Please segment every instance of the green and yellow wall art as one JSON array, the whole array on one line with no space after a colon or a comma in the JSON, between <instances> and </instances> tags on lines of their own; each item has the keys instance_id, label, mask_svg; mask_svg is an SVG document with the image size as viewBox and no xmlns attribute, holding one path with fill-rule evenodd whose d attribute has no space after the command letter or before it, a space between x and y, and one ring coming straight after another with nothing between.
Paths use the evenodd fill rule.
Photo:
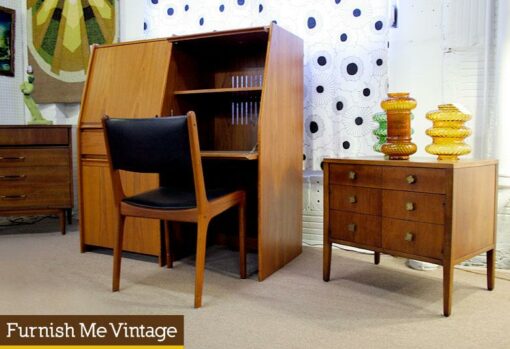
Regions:
<instances>
[{"instance_id":1,"label":"green and yellow wall art","mask_svg":"<svg viewBox=\"0 0 510 349\"><path fill-rule=\"evenodd\" d=\"M33 97L39 103L64 103L79 102L80 100L90 55L90 46L94 44L109 44L117 41L117 0L27 0L27 16L29 64L33 66L36 79L36 86Z\"/></svg>"},{"instance_id":2,"label":"green and yellow wall art","mask_svg":"<svg viewBox=\"0 0 510 349\"><path fill-rule=\"evenodd\" d=\"M15 26L15 11L11 9L0 7L0 75L10 76L14 76L14 42Z\"/></svg>"}]
</instances>

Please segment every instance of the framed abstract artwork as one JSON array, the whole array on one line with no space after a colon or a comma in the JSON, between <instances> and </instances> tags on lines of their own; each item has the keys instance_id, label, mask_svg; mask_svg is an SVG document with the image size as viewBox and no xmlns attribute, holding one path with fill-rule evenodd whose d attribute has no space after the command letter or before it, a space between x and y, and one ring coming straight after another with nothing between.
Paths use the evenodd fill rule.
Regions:
<instances>
[{"instance_id":1,"label":"framed abstract artwork","mask_svg":"<svg viewBox=\"0 0 510 349\"><path fill-rule=\"evenodd\" d=\"M74 103L80 101L90 55L90 46L94 44L110 44L117 41L118 33L118 0L53 0L49 1L37 0L27 0L27 31L28 63L34 68L35 84L35 89L32 95L37 103Z\"/></svg>"},{"instance_id":2,"label":"framed abstract artwork","mask_svg":"<svg viewBox=\"0 0 510 349\"><path fill-rule=\"evenodd\" d=\"M15 11L11 9L0 7L0 75L10 76L14 76L14 53L15 24Z\"/></svg>"}]
</instances>

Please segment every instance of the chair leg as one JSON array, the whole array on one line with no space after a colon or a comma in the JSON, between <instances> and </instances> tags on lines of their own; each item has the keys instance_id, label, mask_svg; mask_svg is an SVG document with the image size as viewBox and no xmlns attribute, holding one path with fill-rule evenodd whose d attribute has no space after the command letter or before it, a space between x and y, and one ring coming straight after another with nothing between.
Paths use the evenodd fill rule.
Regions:
<instances>
[{"instance_id":1,"label":"chair leg","mask_svg":"<svg viewBox=\"0 0 510 349\"><path fill-rule=\"evenodd\" d=\"M125 216L119 214L118 228L116 232L114 249L113 268L113 272L112 291L114 292L119 290L120 284L120 280L121 262L123 242Z\"/></svg>"},{"instance_id":2,"label":"chair leg","mask_svg":"<svg viewBox=\"0 0 510 349\"><path fill-rule=\"evenodd\" d=\"M172 268L173 266L173 259L171 254L170 243L170 226L169 228L170 223L168 221L164 221L165 244L166 254L166 264L167 268Z\"/></svg>"},{"instance_id":3,"label":"chair leg","mask_svg":"<svg viewBox=\"0 0 510 349\"><path fill-rule=\"evenodd\" d=\"M245 199L243 199L239 205L239 245L240 267L240 278L244 280L247 276L246 255L246 219L245 215L246 207Z\"/></svg>"},{"instance_id":4,"label":"chair leg","mask_svg":"<svg viewBox=\"0 0 510 349\"><path fill-rule=\"evenodd\" d=\"M196 248L195 283L195 301L194 308L200 308L202 303L202 294L204 277L205 259L206 252L207 234L209 219L200 217L197 223L197 243Z\"/></svg>"}]
</instances>

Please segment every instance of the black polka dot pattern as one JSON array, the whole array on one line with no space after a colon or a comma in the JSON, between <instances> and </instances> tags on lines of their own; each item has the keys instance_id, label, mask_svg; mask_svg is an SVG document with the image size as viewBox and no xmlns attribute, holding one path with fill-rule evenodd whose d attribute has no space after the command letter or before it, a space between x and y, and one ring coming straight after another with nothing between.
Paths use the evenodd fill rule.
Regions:
<instances>
[{"instance_id":1,"label":"black polka dot pattern","mask_svg":"<svg viewBox=\"0 0 510 349\"><path fill-rule=\"evenodd\" d=\"M343 149L347 150L349 149L351 145L349 141L344 141L342 144Z\"/></svg>"},{"instance_id":2,"label":"black polka dot pattern","mask_svg":"<svg viewBox=\"0 0 510 349\"><path fill-rule=\"evenodd\" d=\"M361 126L363 123L363 118L361 117L356 117L355 120L355 124L359 126Z\"/></svg>"},{"instance_id":3,"label":"black polka dot pattern","mask_svg":"<svg viewBox=\"0 0 510 349\"><path fill-rule=\"evenodd\" d=\"M344 107L344 105L342 101L337 101L336 104L336 110L338 111L342 111Z\"/></svg>"},{"instance_id":4,"label":"black polka dot pattern","mask_svg":"<svg viewBox=\"0 0 510 349\"><path fill-rule=\"evenodd\" d=\"M369 88L364 88L363 91L363 96L367 97L371 95L370 94L371 92Z\"/></svg>"},{"instance_id":5,"label":"black polka dot pattern","mask_svg":"<svg viewBox=\"0 0 510 349\"><path fill-rule=\"evenodd\" d=\"M320 85L316 87L316 91L319 93L323 93L324 91L324 87Z\"/></svg>"},{"instance_id":6,"label":"black polka dot pattern","mask_svg":"<svg viewBox=\"0 0 510 349\"><path fill-rule=\"evenodd\" d=\"M350 75L356 75L358 71L358 67L356 63L349 63L347 66L347 73Z\"/></svg>"},{"instance_id":7,"label":"black polka dot pattern","mask_svg":"<svg viewBox=\"0 0 510 349\"><path fill-rule=\"evenodd\" d=\"M316 24L316 19L313 17L309 17L307 21L307 27L310 29L312 29L316 27L317 23Z\"/></svg>"},{"instance_id":8,"label":"black polka dot pattern","mask_svg":"<svg viewBox=\"0 0 510 349\"><path fill-rule=\"evenodd\" d=\"M309 126L310 132L314 134L318 132L319 128L317 122L313 121L311 121Z\"/></svg>"},{"instance_id":9,"label":"black polka dot pattern","mask_svg":"<svg viewBox=\"0 0 510 349\"><path fill-rule=\"evenodd\" d=\"M319 56L317 60L317 63L321 66L325 66L327 64L327 60L326 57L322 56Z\"/></svg>"}]
</instances>

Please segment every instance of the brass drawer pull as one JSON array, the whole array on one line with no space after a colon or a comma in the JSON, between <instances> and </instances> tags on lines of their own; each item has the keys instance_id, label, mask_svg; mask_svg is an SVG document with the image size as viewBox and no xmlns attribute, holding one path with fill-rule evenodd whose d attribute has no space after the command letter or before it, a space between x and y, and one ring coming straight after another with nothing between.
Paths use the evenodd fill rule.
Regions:
<instances>
[{"instance_id":1,"label":"brass drawer pull","mask_svg":"<svg viewBox=\"0 0 510 349\"><path fill-rule=\"evenodd\" d=\"M412 242L414 239L414 234L411 232L407 232L405 235L404 239L406 240L404 241Z\"/></svg>"},{"instance_id":2,"label":"brass drawer pull","mask_svg":"<svg viewBox=\"0 0 510 349\"><path fill-rule=\"evenodd\" d=\"M25 178L27 176L23 174L19 175L4 175L0 176L0 180L7 180L5 181L14 180L20 180Z\"/></svg>"},{"instance_id":3,"label":"brass drawer pull","mask_svg":"<svg viewBox=\"0 0 510 349\"><path fill-rule=\"evenodd\" d=\"M3 200L22 200L26 198L26 195L22 194L23 195L1 195L0 198Z\"/></svg>"},{"instance_id":4,"label":"brass drawer pull","mask_svg":"<svg viewBox=\"0 0 510 349\"><path fill-rule=\"evenodd\" d=\"M406 180L408 184L412 184L416 183L417 179L415 175L408 175L406 178Z\"/></svg>"},{"instance_id":5,"label":"brass drawer pull","mask_svg":"<svg viewBox=\"0 0 510 349\"><path fill-rule=\"evenodd\" d=\"M353 233L355 232L357 227L356 224L352 223L350 224L348 224L348 231Z\"/></svg>"},{"instance_id":6,"label":"brass drawer pull","mask_svg":"<svg viewBox=\"0 0 510 349\"><path fill-rule=\"evenodd\" d=\"M354 196L349 196L349 203L353 204L357 202L357 198L354 194Z\"/></svg>"},{"instance_id":7,"label":"brass drawer pull","mask_svg":"<svg viewBox=\"0 0 510 349\"><path fill-rule=\"evenodd\" d=\"M354 171L349 171L348 176L349 179L354 180L357 178L357 173Z\"/></svg>"},{"instance_id":8,"label":"brass drawer pull","mask_svg":"<svg viewBox=\"0 0 510 349\"><path fill-rule=\"evenodd\" d=\"M18 157L0 157L0 161L24 161L25 159L25 157L24 156L20 156Z\"/></svg>"},{"instance_id":9,"label":"brass drawer pull","mask_svg":"<svg viewBox=\"0 0 510 349\"><path fill-rule=\"evenodd\" d=\"M412 202L407 202L405 205L405 209L408 211L414 211L415 209L415 204Z\"/></svg>"}]
</instances>

